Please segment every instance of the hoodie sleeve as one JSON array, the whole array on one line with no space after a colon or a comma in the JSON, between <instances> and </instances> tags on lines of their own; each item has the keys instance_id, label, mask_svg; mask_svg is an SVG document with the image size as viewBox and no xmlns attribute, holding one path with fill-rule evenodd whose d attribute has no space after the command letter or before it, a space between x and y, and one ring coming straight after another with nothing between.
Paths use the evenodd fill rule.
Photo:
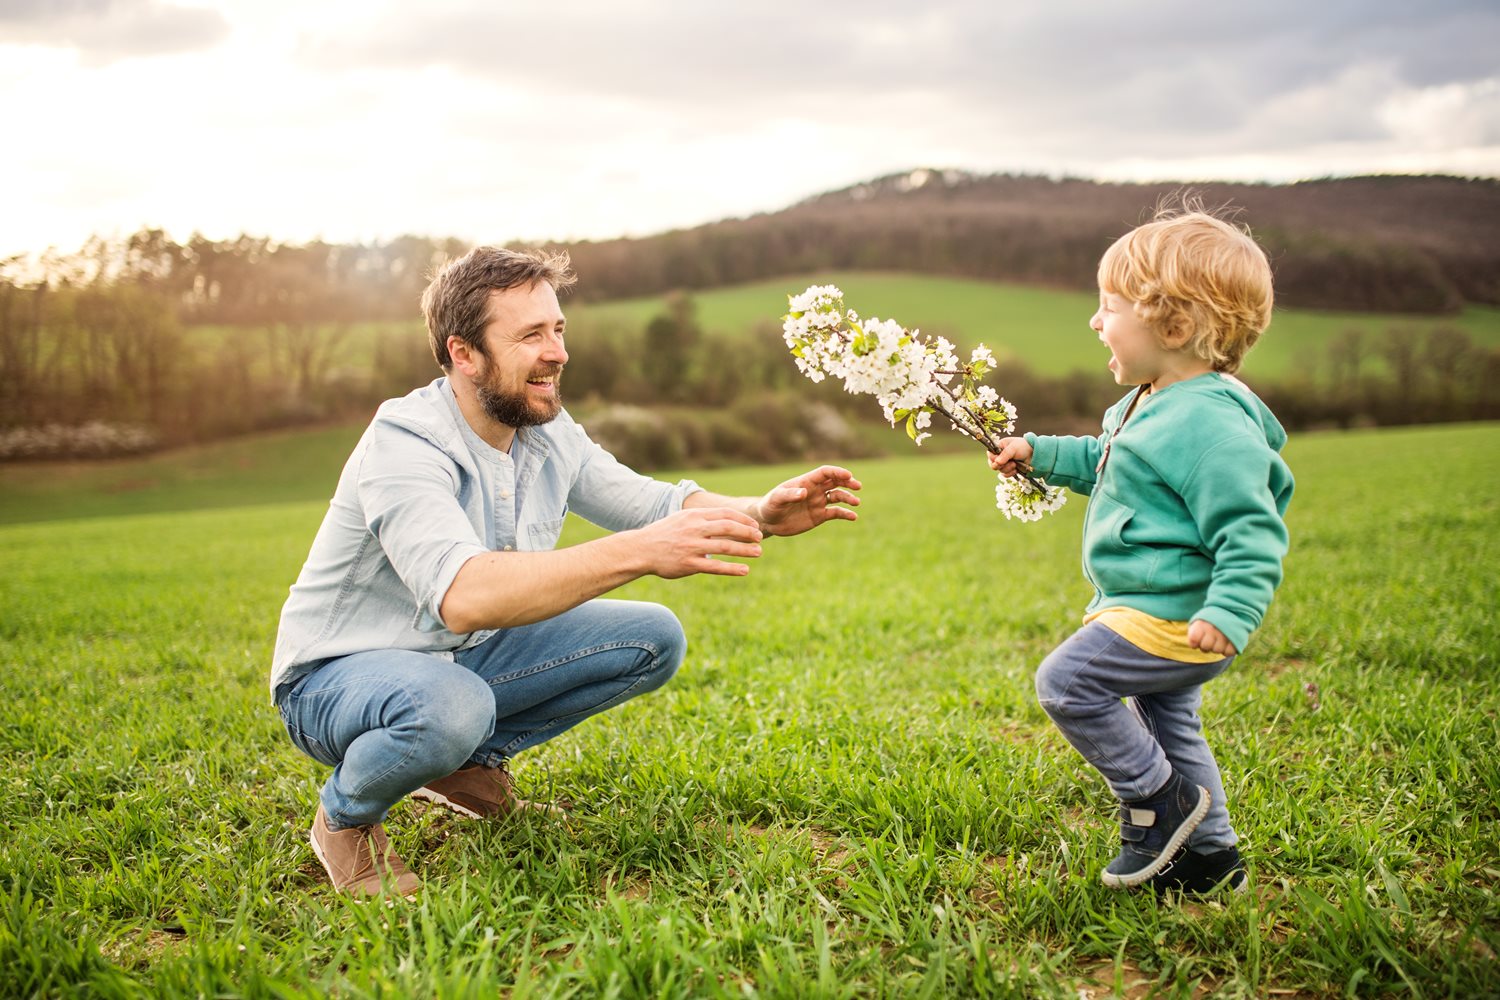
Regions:
<instances>
[{"instance_id":1,"label":"hoodie sleeve","mask_svg":"<svg viewBox=\"0 0 1500 1000\"><path fill-rule=\"evenodd\" d=\"M1273 487L1284 467L1278 454L1260 436L1244 431L1207 448L1184 482L1179 491L1196 525L1202 544L1214 562L1204 606L1191 617L1213 624L1242 653L1253 631L1260 625L1282 576L1282 561L1288 549L1288 535Z\"/></svg>"},{"instance_id":2,"label":"hoodie sleeve","mask_svg":"<svg viewBox=\"0 0 1500 1000\"><path fill-rule=\"evenodd\" d=\"M1107 453L1110 441L1136 396L1133 391L1106 411L1102 423L1102 433L1096 437L1066 436L1042 436L1027 432L1024 437L1033 449L1031 467L1052 486L1064 486L1081 495L1089 495L1097 484L1101 462Z\"/></svg>"},{"instance_id":3,"label":"hoodie sleeve","mask_svg":"<svg viewBox=\"0 0 1500 1000\"><path fill-rule=\"evenodd\" d=\"M1081 495L1091 494L1097 480L1097 468L1107 437L1044 436L1028 433L1023 436L1033 448L1032 469L1052 486L1064 486Z\"/></svg>"}]
</instances>

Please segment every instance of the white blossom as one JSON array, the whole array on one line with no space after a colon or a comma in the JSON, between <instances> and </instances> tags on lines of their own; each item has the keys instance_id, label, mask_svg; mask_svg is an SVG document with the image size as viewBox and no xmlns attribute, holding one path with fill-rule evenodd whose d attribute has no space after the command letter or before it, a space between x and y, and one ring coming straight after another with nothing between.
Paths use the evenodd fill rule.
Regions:
<instances>
[{"instance_id":1,"label":"white blossom","mask_svg":"<svg viewBox=\"0 0 1500 1000\"><path fill-rule=\"evenodd\" d=\"M1063 506L1067 499L1066 491L1055 488L1038 490L1022 477L1008 478L1002 476L996 488L996 505L1007 519L1014 518L1023 521L1039 521L1044 513L1054 512Z\"/></svg>"},{"instance_id":2,"label":"white blossom","mask_svg":"<svg viewBox=\"0 0 1500 1000\"><path fill-rule=\"evenodd\" d=\"M829 376L842 380L844 389L852 394L872 395L892 426L902 422L916 445L928 438L934 412L946 418L954 428L996 452L1000 436L1013 432L1017 410L992 387L980 382L993 366L993 352L979 344L966 363L958 360L953 343L940 336L933 341L891 319L867 318L844 306L842 291L833 285L815 286L789 298L789 310L783 321L783 337L800 371L815 383ZM1032 521L1063 506L1065 495L1024 470L1022 475L997 487L997 506L1008 516Z\"/></svg>"}]
</instances>

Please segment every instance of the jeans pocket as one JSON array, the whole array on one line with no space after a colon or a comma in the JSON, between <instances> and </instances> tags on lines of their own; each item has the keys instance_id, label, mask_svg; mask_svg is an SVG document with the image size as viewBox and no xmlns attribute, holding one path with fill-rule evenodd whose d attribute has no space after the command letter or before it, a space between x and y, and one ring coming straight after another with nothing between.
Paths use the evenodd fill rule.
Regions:
<instances>
[{"instance_id":1,"label":"jeans pocket","mask_svg":"<svg viewBox=\"0 0 1500 1000\"><path fill-rule=\"evenodd\" d=\"M314 738L294 726L288 725L287 730L292 743L302 752L312 759L324 765L334 766L340 762L321 744Z\"/></svg>"},{"instance_id":2,"label":"jeans pocket","mask_svg":"<svg viewBox=\"0 0 1500 1000\"><path fill-rule=\"evenodd\" d=\"M339 763L324 746L294 723L292 717L297 699L295 694L291 694L276 706L289 739L296 748L310 758L325 765L333 766Z\"/></svg>"}]
</instances>

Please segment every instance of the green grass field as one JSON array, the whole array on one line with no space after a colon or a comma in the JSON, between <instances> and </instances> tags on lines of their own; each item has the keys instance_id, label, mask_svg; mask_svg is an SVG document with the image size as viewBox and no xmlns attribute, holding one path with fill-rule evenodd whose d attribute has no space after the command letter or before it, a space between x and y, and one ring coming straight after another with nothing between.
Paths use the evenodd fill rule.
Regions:
<instances>
[{"instance_id":1,"label":"green grass field","mask_svg":"<svg viewBox=\"0 0 1500 1000\"><path fill-rule=\"evenodd\" d=\"M212 504L238 488L242 507L148 514L121 495L76 519L0 526L0 753L7 792L0 805L0 996L203 997L861 996L1168 997L1493 996L1500 992L1500 692L1495 685L1500 597L1500 424L1294 437L1287 454L1298 476L1287 581L1253 647L1207 693L1204 711L1253 873L1253 892L1221 901L1179 904L1103 888L1096 873L1114 852L1111 802L1103 785L1052 729L1030 693L1033 665L1075 626L1088 591L1077 566L1081 500L1041 525L1006 523L992 507L992 479L978 453L865 462L862 521L771 544L746 579L639 580L622 595L670 604L690 634L689 661L668 688L592 720L516 762L523 789L576 802L571 818L479 826L403 802L389 820L394 842L428 886L420 902L387 907L349 902L330 891L304 836L325 771L287 743L264 689L277 612L317 526L342 453L264 487L230 468L181 487ZM704 482L726 492L759 492L791 468L707 472ZM10 520L32 520L49 498L41 485L15 507ZM299 475L318 500L281 503Z\"/></svg>"},{"instance_id":2,"label":"green grass field","mask_svg":"<svg viewBox=\"0 0 1500 1000\"><path fill-rule=\"evenodd\" d=\"M867 316L893 319L932 335L944 335L966 349L983 341L1002 359L1020 359L1039 374L1057 375L1075 371L1104 371L1108 356L1087 324L1097 305L1097 293L1046 289L1003 283L899 273L840 272L792 277L691 293L705 330L746 337L761 323L779 327L789 294L800 292L810 284L836 284L845 292L847 305ZM1273 379L1307 369L1310 359L1321 360L1329 343L1351 329L1365 333L1371 370L1379 368L1378 345L1390 329L1426 332L1441 325L1461 330L1477 344L1500 348L1500 308L1470 306L1454 317L1277 309L1270 328L1244 364L1247 376ZM636 336L651 318L664 310L663 296L593 304L564 301L572 339L582 346L605 331L624 330ZM426 342L420 316L414 311L410 322L356 324L339 352L339 363L357 369L370 365L378 338L404 338L419 345ZM210 339L242 335L222 328L201 327L197 333Z\"/></svg>"},{"instance_id":3,"label":"green grass field","mask_svg":"<svg viewBox=\"0 0 1500 1000\"><path fill-rule=\"evenodd\" d=\"M92 461L0 463L0 525L18 522L190 510L321 499L331 496L346 458L364 429L364 423L313 430L299 430L251 436L165 452L142 458Z\"/></svg>"}]
</instances>

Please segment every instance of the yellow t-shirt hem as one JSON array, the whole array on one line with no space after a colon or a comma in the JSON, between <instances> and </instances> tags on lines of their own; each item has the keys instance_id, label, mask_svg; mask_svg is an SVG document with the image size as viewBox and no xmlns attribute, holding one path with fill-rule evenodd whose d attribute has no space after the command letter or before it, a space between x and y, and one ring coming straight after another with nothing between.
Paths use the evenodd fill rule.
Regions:
<instances>
[{"instance_id":1,"label":"yellow t-shirt hem","mask_svg":"<svg viewBox=\"0 0 1500 1000\"><path fill-rule=\"evenodd\" d=\"M1198 649L1190 645L1187 638L1189 622L1160 619L1133 608L1116 606L1099 609L1085 616L1084 624L1099 622L1148 653L1162 658L1184 663L1209 663L1225 659L1222 654Z\"/></svg>"}]
</instances>

